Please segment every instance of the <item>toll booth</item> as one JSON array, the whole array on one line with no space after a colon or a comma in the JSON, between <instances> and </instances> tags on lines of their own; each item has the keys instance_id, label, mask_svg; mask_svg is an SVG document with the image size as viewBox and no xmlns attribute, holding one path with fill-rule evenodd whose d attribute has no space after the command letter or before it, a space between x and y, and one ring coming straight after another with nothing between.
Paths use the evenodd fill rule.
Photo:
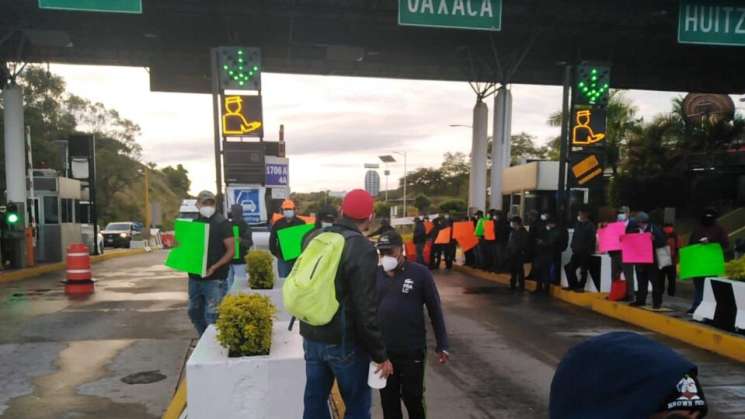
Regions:
<instances>
[{"instance_id":1,"label":"toll booth","mask_svg":"<svg viewBox=\"0 0 745 419\"><path fill-rule=\"evenodd\" d=\"M65 250L70 243L82 243L82 236L80 218L80 210L82 197L80 181L58 176L56 171L47 169L43 170L34 170L34 195L30 200L32 204L32 214L37 223L37 240L36 261L41 262L58 262L63 260Z\"/></svg>"},{"instance_id":2,"label":"toll booth","mask_svg":"<svg viewBox=\"0 0 745 419\"><path fill-rule=\"evenodd\" d=\"M529 211L534 210L556 214L559 171L559 161L534 161L504 169L503 175L503 201L505 206L504 210L512 214L524 217ZM589 190L585 188L571 188L570 193L570 199L572 207L583 204L587 204L589 199Z\"/></svg>"}]
</instances>

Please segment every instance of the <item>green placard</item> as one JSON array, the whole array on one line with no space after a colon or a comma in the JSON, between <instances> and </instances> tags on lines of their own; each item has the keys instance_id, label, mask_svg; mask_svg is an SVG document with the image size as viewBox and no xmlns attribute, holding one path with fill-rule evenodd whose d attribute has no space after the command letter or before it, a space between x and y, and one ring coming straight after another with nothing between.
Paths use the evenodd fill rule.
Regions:
<instances>
[{"instance_id":1,"label":"green placard","mask_svg":"<svg viewBox=\"0 0 745 419\"><path fill-rule=\"evenodd\" d=\"M174 226L176 246L170 251L167 259L165 265L175 270L203 276L205 276L207 268L207 256L209 233L209 224L205 223L177 220Z\"/></svg>"},{"instance_id":2,"label":"green placard","mask_svg":"<svg viewBox=\"0 0 745 419\"><path fill-rule=\"evenodd\" d=\"M701 0L680 0L678 23L678 43L736 46L745 46L745 8L742 1L732 0L717 1Z\"/></svg>"},{"instance_id":3,"label":"green placard","mask_svg":"<svg viewBox=\"0 0 745 419\"><path fill-rule=\"evenodd\" d=\"M711 244L700 244L688 246L680 249L680 279L686 279L704 277L717 277L723 275L725 271L724 255L721 246L717 243Z\"/></svg>"},{"instance_id":4,"label":"green placard","mask_svg":"<svg viewBox=\"0 0 745 419\"><path fill-rule=\"evenodd\" d=\"M38 0L38 8L45 9L78 11L99 12L125 13L136 14L142 14L142 0Z\"/></svg>"},{"instance_id":5,"label":"green placard","mask_svg":"<svg viewBox=\"0 0 745 419\"><path fill-rule=\"evenodd\" d=\"M315 228L315 224L305 224L286 228L277 231L277 236L284 261L291 261L297 259L300 255L302 251L302 244L306 234Z\"/></svg>"},{"instance_id":6,"label":"green placard","mask_svg":"<svg viewBox=\"0 0 745 419\"><path fill-rule=\"evenodd\" d=\"M399 0L399 8L398 21L399 25L447 28L496 31L501 31L502 0Z\"/></svg>"},{"instance_id":7,"label":"green placard","mask_svg":"<svg viewBox=\"0 0 745 419\"><path fill-rule=\"evenodd\" d=\"M484 223L488 220L484 218L480 219L479 219L475 228L475 235L480 238L484 236Z\"/></svg>"},{"instance_id":8,"label":"green placard","mask_svg":"<svg viewBox=\"0 0 745 419\"><path fill-rule=\"evenodd\" d=\"M240 259L240 230L238 226L233 226L233 228L232 228L235 245L234 244L235 250L234 257L235 261Z\"/></svg>"}]
</instances>

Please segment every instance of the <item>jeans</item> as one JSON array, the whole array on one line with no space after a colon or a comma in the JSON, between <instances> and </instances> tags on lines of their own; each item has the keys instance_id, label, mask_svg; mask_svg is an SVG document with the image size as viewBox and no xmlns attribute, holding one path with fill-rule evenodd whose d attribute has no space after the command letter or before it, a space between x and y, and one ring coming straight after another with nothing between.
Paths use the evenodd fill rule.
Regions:
<instances>
[{"instance_id":1,"label":"jeans","mask_svg":"<svg viewBox=\"0 0 745 419\"><path fill-rule=\"evenodd\" d=\"M371 390L367 383L370 358L362 349L352 344L345 345L321 343L305 339L303 345L305 353L306 367L306 385L304 397L304 412L303 419L330 419L328 400L333 383L336 378L346 409L345 419L371 419Z\"/></svg>"},{"instance_id":2,"label":"jeans","mask_svg":"<svg viewBox=\"0 0 745 419\"><path fill-rule=\"evenodd\" d=\"M278 272L278 276L281 278L286 278L290 273L291 272L294 265L294 261L288 262L283 261L283 260L278 258L277 261Z\"/></svg>"},{"instance_id":3,"label":"jeans","mask_svg":"<svg viewBox=\"0 0 745 419\"><path fill-rule=\"evenodd\" d=\"M425 350L409 354L388 353L394 368L395 374L389 377L385 388L380 391L382 406L385 419L404 419L401 407L402 400L407 409L409 419L426 419L426 412L424 398L424 379L426 359Z\"/></svg>"},{"instance_id":4,"label":"jeans","mask_svg":"<svg viewBox=\"0 0 745 419\"><path fill-rule=\"evenodd\" d=\"M201 336L209 324L214 324L217 319L217 310L227 290L227 283L225 279L205 280L201 280L190 278L188 289L188 314L199 335Z\"/></svg>"},{"instance_id":5,"label":"jeans","mask_svg":"<svg viewBox=\"0 0 745 419\"><path fill-rule=\"evenodd\" d=\"M424 256L425 243L417 243L415 244L416 252L416 259L417 263L424 265L425 265Z\"/></svg>"},{"instance_id":6,"label":"jeans","mask_svg":"<svg viewBox=\"0 0 745 419\"><path fill-rule=\"evenodd\" d=\"M690 310L692 312L696 310L701 303L703 299L704 290L705 282L705 278L693 278L694 288L694 299L693 304Z\"/></svg>"},{"instance_id":7,"label":"jeans","mask_svg":"<svg viewBox=\"0 0 745 419\"><path fill-rule=\"evenodd\" d=\"M229 267L229 271L227 281L227 291L231 291L233 288L235 283L238 282L237 288L244 287L248 287L247 281L247 277L246 264L230 264Z\"/></svg>"}]
</instances>

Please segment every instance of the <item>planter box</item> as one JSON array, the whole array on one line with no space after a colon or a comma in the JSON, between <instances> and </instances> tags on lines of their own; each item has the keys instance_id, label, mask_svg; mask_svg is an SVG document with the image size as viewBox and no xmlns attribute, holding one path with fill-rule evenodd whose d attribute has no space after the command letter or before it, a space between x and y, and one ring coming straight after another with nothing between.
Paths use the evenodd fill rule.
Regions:
<instances>
[{"instance_id":1,"label":"planter box","mask_svg":"<svg viewBox=\"0 0 745 419\"><path fill-rule=\"evenodd\" d=\"M288 331L285 322L275 322L272 338L272 347L268 356L229 358L226 349L221 346L216 339L216 330L214 326L209 327L199 341L186 366L188 393L188 401L187 406L189 419L260 419L301 418L303 413L303 399L305 384L305 364L301 337L296 326L293 332Z\"/></svg>"}]
</instances>

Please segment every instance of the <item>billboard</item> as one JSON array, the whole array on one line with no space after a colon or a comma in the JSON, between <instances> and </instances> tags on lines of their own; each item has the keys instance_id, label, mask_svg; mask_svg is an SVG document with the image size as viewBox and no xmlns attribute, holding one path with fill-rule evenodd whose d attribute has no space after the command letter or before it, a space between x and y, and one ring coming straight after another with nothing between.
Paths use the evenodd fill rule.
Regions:
<instances>
[{"instance_id":1,"label":"billboard","mask_svg":"<svg viewBox=\"0 0 745 419\"><path fill-rule=\"evenodd\" d=\"M266 190L264 187L253 185L232 185L227 188L228 209L234 204L240 204L243 209L243 217L248 224L258 224L267 222L267 211L265 203L265 196Z\"/></svg>"}]
</instances>

